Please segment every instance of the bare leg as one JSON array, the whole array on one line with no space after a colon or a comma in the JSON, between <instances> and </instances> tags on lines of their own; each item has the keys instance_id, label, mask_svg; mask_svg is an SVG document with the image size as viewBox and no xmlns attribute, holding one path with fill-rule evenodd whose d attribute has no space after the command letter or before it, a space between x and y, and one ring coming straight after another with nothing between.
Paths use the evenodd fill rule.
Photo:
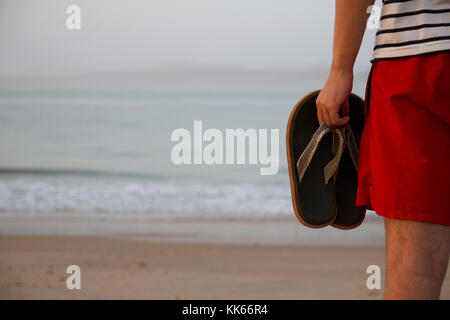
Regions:
<instances>
[{"instance_id":1,"label":"bare leg","mask_svg":"<svg viewBox=\"0 0 450 320\"><path fill-rule=\"evenodd\" d=\"M442 283L445 276L449 260L450 246L450 227L446 226L415 221L385 218L386 240L386 282L385 299L439 299Z\"/></svg>"}]
</instances>

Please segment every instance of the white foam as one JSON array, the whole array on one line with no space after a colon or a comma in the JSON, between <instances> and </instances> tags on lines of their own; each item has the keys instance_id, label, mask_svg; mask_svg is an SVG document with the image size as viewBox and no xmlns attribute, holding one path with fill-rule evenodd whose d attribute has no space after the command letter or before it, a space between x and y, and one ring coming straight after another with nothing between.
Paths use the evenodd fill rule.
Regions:
<instances>
[{"instance_id":1,"label":"white foam","mask_svg":"<svg viewBox=\"0 0 450 320\"><path fill-rule=\"evenodd\" d=\"M127 181L110 179L97 179L64 177L41 177L15 176L0 180L0 215L15 215L36 216L53 214L64 215L83 215L102 214L124 216L205 217L241 216L262 217L275 217L292 215L289 185L285 184L278 184L262 185L243 183L223 184L198 182L162 180L149 181L136 179Z\"/></svg>"}]
</instances>

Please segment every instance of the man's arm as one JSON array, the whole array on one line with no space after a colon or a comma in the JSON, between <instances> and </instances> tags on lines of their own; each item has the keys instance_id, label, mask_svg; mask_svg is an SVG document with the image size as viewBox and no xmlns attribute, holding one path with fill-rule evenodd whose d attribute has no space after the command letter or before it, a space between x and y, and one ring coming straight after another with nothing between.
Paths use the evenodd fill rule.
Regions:
<instances>
[{"instance_id":1,"label":"man's arm","mask_svg":"<svg viewBox=\"0 0 450 320\"><path fill-rule=\"evenodd\" d=\"M333 54L332 63L328 79L316 101L318 119L321 124L324 120L328 126L341 126L346 124L349 120L349 114L348 97L351 93L353 82L353 66L360 47L366 26L366 22L368 17L367 8L374 3L374 0L336 0L335 5L335 20L334 33Z\"/></svg>"}]
</instances>

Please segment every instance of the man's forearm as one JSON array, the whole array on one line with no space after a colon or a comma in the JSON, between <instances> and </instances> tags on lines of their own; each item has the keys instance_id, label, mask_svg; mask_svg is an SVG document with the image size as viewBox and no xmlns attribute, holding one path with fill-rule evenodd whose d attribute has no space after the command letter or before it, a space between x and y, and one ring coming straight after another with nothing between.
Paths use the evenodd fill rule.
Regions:
<instances>
[{"instance_id":1,"label":"man's forearm","mask_svg":"<svg viewBox=\"0 0 450 320\"><path fill-rule=\"evenodd\" d=\"M367 12L367 8L375 2L374 0L336 0L334 36L333 50L332 69L333 70L345 72L352 72L354 63L359 50L366 27L366 22L369 15Z\"/></svg>"},{"instance_id":2,"label":"man's forearm","mask_svg":"<svg viewBox=\"0 0 450 320\"><path fill-rule=\"evenodd\" d=\"M367 8L374 3L374 0L336 0L336 8L332 66L327 81L321 91L316 101L317 111L317 118L320 125L323 121L329 126L343 126L347 124L349 120L349 110L348 97L351 93L353 82L353 66L360 47L365 30L368 16L367 12Z\"/></svg>"}]
</instances>

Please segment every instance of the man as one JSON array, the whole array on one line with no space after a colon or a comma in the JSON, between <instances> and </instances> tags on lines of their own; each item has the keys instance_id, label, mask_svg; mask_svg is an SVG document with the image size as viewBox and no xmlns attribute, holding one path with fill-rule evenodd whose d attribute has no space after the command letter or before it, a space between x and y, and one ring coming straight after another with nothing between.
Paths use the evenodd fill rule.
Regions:
<instances>
[{"instance_id":1,"label":"man","mask_svg":"<svg viewBox=\"0 0 450 320\"><path fill-rule=\"evenodd\" d=\"M386 245L386 282L385 299L438 299L449 261L450 243L450 35L450 0L385 0L383 5L366 95L366 120L360 147L357 200L356 205L374 210L385 219ZM329 126L343 126L349 121L348 97L352 89L353 74L352 70L366 26L368 6L373 5L374 0L336 0L336 13L332 64L329 76L316 102L319 122L325 121Z\"/></svg>"}]
</instances>

